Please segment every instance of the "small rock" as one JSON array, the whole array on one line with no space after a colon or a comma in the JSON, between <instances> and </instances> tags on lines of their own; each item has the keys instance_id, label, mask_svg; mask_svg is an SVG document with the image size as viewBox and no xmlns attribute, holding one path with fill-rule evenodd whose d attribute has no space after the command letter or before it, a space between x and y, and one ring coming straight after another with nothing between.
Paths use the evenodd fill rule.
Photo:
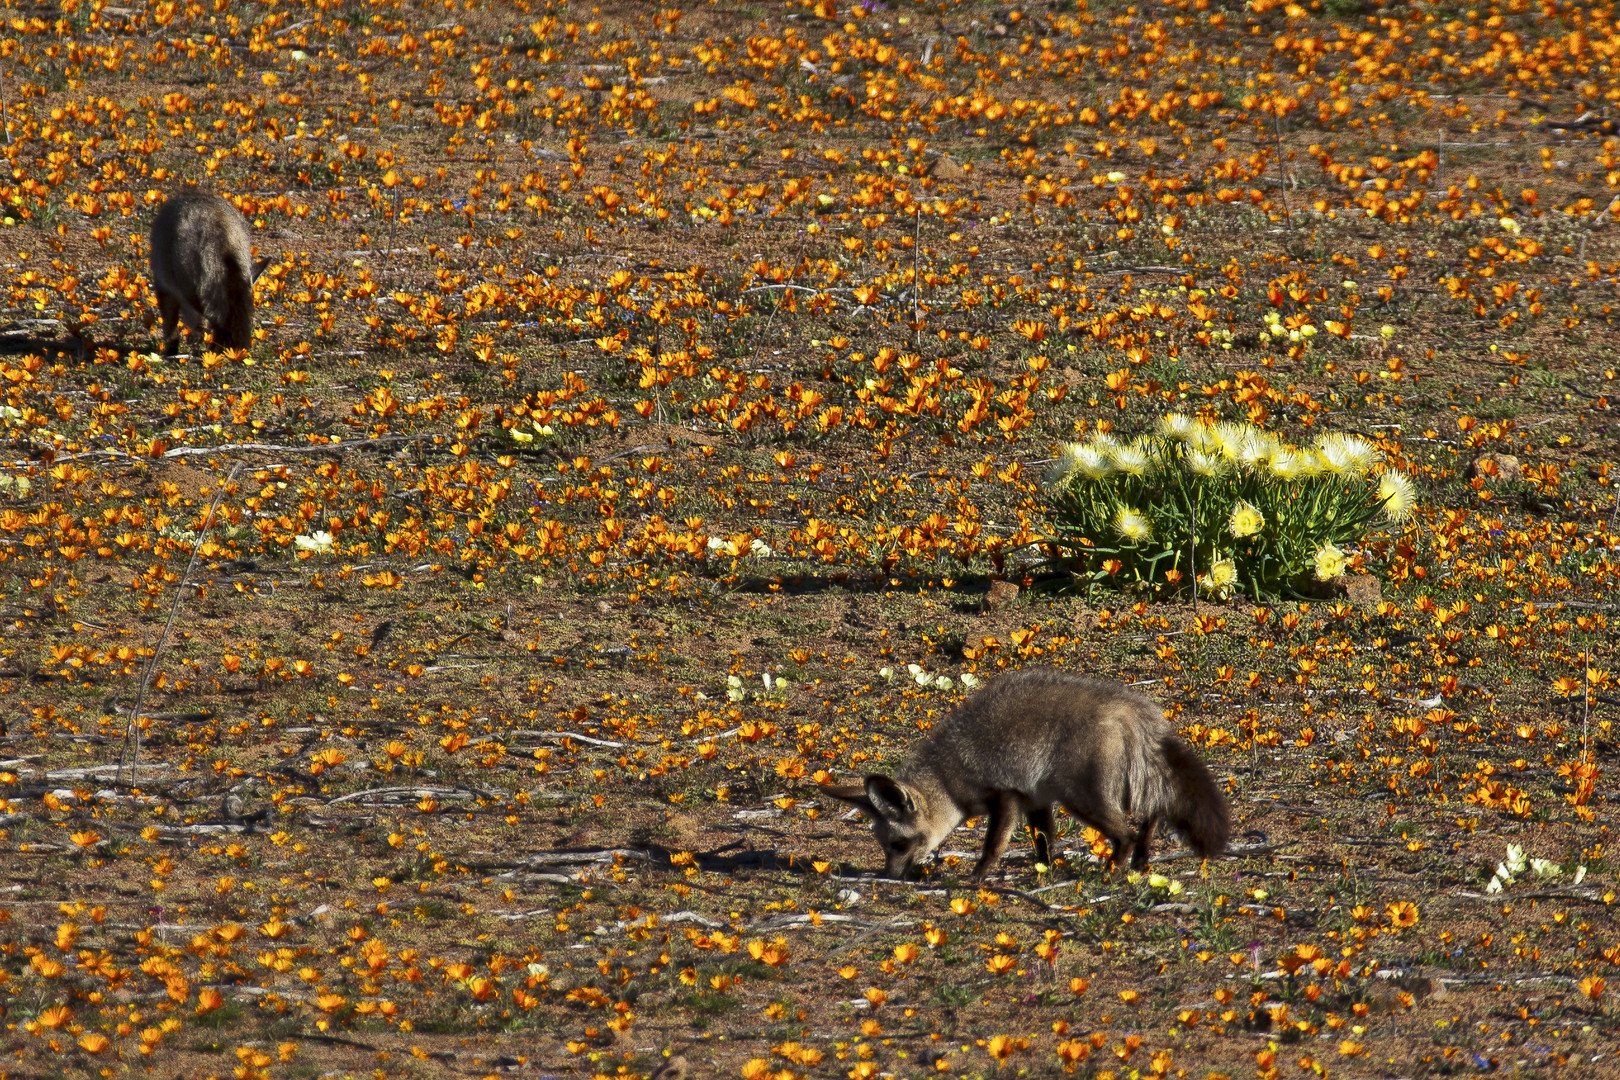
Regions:
<instances>
[{"instance_id":1,"label":"small rock","mask_svg":"<svg viewBox=\"0 0 1620 1080\"><path fill-rule=\"evenodd\" d=\"M837 895L837 900L841 906L847 908L856 906L862 901L863 897L861 893L852 889L845 888L840 890Z\"/></svg>"},{"instance_id":2,"label":"small rock","mask_svg":"<svg viewBox=\"0 0 1620 1080\"><path fill-rule=\"evenodd\" d=\"M1522 466L1516 456L1491 452L1477 456L1468 466L1467 473L1468 478L1480 477L1485 479L1506 482L1515 482L1522 479Z\"/></svg>"},{"instance_id":3,"label":"small rock","mask_svg":"<svg viewBox=\"0 0 1620 1080\"><path fill-rule=\"evenodd\" d=\"M932 177L943 180L960 180L966 175L964 168L952 158L942 155L933 165L929 173Z\"/></svg>"},{"instance_id":4,"label":"small rock","mask_svg":"<svg viewBox=\"0 0 1620 1080\"><path fill-rule=\"evenodd\" d=\"M606 615L611 613L613 609L606 601L598 600L595 606L599 614Z\"/></svg>"},{"instance_id":5,"label":"small rock","mask_svg":"<svg viewBox=\"0 0 1620 1080\"><path fill-rule=\"evenodd\" d=\"M1351 603L1363 608L1375 608L1382 601L1380 580L1375 576L1370 574L1340 575L1333 583L1337 591L1341 591Z\"/></svg>"},{"instance_id":6,"label":"small rock","mask_svg":"<svg viewBox=\"0 0 1620 1080\"><path fill-rule=\"evenodd\" d=\"M1008 581L1000 580L991 582L985 603L986 609L992 611L1002 610L1013 602L1018 597L1020 590L1018 586Z\"/></svg>"}]
</instances>

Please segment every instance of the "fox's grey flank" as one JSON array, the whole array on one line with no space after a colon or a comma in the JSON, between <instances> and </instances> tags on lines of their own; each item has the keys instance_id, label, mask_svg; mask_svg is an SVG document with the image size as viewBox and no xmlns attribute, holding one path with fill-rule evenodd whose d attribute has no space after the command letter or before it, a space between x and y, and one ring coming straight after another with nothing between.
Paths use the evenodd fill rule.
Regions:
<instances>
[{"instance_id":1,"label":"fox's grey flank","mask_svg":"<svg viewBox=\"0 0 1620 1080\"><path fill-rule=\"evenodd\" d=\"M212 331L215 348L248 349L252 341L253 283L270 260L252 261L252 233L246 219L228 202L219 196L198 191L184 191L169 198L159 210L150 235L150 266L162 320L165 356L178 352L178 319L182 317L193 334Z\"/></svg>"},{"instance_id":2,"label":"fox's grey flank","mask_svg":"<svg viewBox=\"0 0 1620 1080\"><path fill-rule=\"evenodd\" d=\"M1046 668L1011 673L994 681L945 718L892 778L872 773L859 784L823 787L824 793L859 807L872 818L874 835L885 851L887 876L900 878L938 847L967 817L988 816L986 843L973 875L981 880L1001 857L1022 809L1035 836L1036 858L1048 865L1054 831L1053 806L1060 805L1110 839L1116 864L1127 857L1137 870L1147 865L1153 830L1160 820L1182 834L1193 849L1205 857L1223 854L1230 836L1228 803L1204 763L1177 735L1157 703L1124 687ZM1133 834L1129 819L1134 814L1142 823Z\"/></svg>"}]
</instances>

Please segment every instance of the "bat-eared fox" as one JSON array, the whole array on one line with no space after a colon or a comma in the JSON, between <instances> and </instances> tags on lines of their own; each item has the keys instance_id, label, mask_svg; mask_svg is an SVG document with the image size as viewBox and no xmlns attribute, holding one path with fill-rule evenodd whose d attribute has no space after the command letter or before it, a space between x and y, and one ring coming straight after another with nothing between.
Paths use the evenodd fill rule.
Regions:
<instances>
[{"instance_id":1,"label":"bat-eared fox","mask_svg":"<svg viewBox=\"0 0 1620 1080\"><path fill-rule=\"evenodd\" d=\"M162 318L165 356L178 352L179 330L177 320L182 317L194 335L211 330L216 348L248 349L252 341L253 284L270 259L252 260L252 233L246 219L228 202L219 196L198 191L184 191L169 198L159 210L150 235L150 266Z\"/></svg>"},{"instance_id":2,"label":"bat-eared fox","mask_svg":"<svg viewBox=\"0 0 1620 1080\"><path fill-rule=\"evenodd\" d=\"M872 819L874 835L884 850L888 877L901 878L936 849L967 817L988 816L987 836L973 875L980 880L1000 859L1022 810L1034 835L1037 861L1048 864L1054 831L1053 806L1060 805L1111 840L1116 865L1129 855L1132 868L1146 867L1154 827L1161 821L1182 834L1198 854L1215 857L1225 852L1230 832L1229 809L1218 784L1198 756L1179 738L1156 702L1125 687L1048 669L1012 672L995 680L945 718L893 776L867 775L862 783L822 787L823 793L858 807ZM1129 819L1134 815L1142 824L1133 834Z\"/></svg>"}]
</instances>

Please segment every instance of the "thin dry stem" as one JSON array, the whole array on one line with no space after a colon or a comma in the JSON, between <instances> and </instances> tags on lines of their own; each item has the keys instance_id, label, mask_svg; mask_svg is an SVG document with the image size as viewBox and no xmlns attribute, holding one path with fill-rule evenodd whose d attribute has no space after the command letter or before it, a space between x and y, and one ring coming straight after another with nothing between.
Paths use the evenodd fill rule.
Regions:
<instances>
[{"instance_id":1,"label":"thin dry stem","mask_svg":"<svg viewBox=\"0 0 1620 1080\"><path fill-rule=\"evenodd\" d=\"M140 749L140 722L144 700L200 552L200 548L214 519L219 503L243 466L239 461L220 485L199 529L187 567L178 584L170 611L147 665L126 725L118 769L114 777L115 786L122 784L123 772L127 761L129 773L128 787L134 785Z\"/></svg>"}]
</instances>

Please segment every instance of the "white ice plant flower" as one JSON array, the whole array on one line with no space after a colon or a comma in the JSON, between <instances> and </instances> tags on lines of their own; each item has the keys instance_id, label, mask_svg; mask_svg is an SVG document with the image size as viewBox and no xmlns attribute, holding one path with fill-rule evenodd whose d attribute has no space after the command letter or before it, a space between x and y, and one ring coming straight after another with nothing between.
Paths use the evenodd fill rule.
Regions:
<instances>
[{"instance_id":1,"label":"white ice plant flower","mask_svg":"<svg viewBox=\"0 0 1620 1080\"><path fill-rule=\"evenodd\" d=\"M1331 433L1321 437L1317 443L1317 451L1329 470L1341 476L1365 476L1378 462L1381 456L1376 446L1361 437L1339 433Z\"/></svg>"},{"instance_id":2,"label":"white ice plant flower","mask_svg":"<svg viewBox=\"0 0 1620 1080\"><path fill-rule=\"evenodd\" d=\"M762 539L756 538L750 543L749 554L758 558L770 558L774 556L774 552Z\"/></svg>"},{"instance_id":3,"label":"white ice plant flower","mask_svg":"<svg viewBox=\"0 0 1620 1080\"><path fill-rule=\"evenodd\" d=\"M1189 448L1184 459L1187 469L1195 475L1210 477L1216 477L1226 470L1225 460L1217 455L1198 448Z\"/></svg>"},{"instance_id":4,"label":"white ice plant flower","mask_svg":"<svg viewBox=\"0 0 1620 1080\"><path fill-rule=\"evenodd\" d=\"M1200 583L1209 593L1222 599L1228 598L1234 590L1237 579L1237 568L1234 560L1228 557L1218 559L1211 565L1207 574L1200 576Z\"/></svg>"},{"instance_id":5,"label":"white ice plant flower","mask_svg":"<svg viewBox=\"0 0 1620 1080\"><path fill-rule=\"evenodd\" d=\"M1130 543L1139 543L1151 538L1153 532L1151 521L1144 515L1133 508L1121 507L1114 518L1113 527L1120 537Z\"/></svg>"},{"instance_id":6,"label":"white ice plant flower","mask_svg":"<svg viewBox=\"0 0 1620 1080\"><path fill-rule=\"evenodd\" d=\"M1384 501L1383 510L1386 520L1397 524L1405 522L1412 514L1416 501L1415 486L1410 478L1405 474L1392 469L1381 474L1378 492L1379 497Z\"/></svg>"},{"instance_id":7,"label":"white ice plant flower","mask_svg":"<svg viewBox=\"0 0 1620 1080\"><path fill-rule=\"evenodd\" d=\"M1108 457L1109 463L1120 472L1137 477L1145 475L1150 463L1148 454L1140 443L1133 443L1128 445L1116 445L1111 448Z\"/></svg>"},{"instance_id":8,"label":"white ice plant flower","mask_svg":"<svg viewBox=\"0 0 1620 1080\"><path fill-rule=\"evenodd\" d=\"M978 687L983 681L971 672L963 672L960 676L961 681L965 687L972 689Z\"/></svg>"},{"instance_id":9,"label":"white ice plant flower","mask_svg":"<svg viewBox=\"0 0 1620 1080\"><path fill-rule=\"evenodd\" d=\"M1265 528L1265 519L1263 513L1251 503L1245 500L1239 500L1234 506L1229 516L1228 525L1229 531L1234 538L1243 539L1257 534Z\"/></svg>"},{"instance_id":10,"label":"white ice plant flower","mask_svg":"<svg viewBox=\"0 0 1620 1080\"><path fill-rule=\"evenodd\" d=\"M1187 438L1197 423L1193 418L1185 414L1176 413L1163 416L1158 423L1159 433L1170 438L1181 439Z\"/></svg>"},{"instance_id":11,"label":"white ice plant flower","mask_svg":"<svg viewBox=\"0 0 1620 1080\"><path fill-rule=\"evenodd\" d=\"M1334 579L1343 573L1347 565L1344 552L1331 543L1327 543L1320 548L1314 557L1315 576L1318 580L1327 581Z\"/></svg>"}]
</instances>

